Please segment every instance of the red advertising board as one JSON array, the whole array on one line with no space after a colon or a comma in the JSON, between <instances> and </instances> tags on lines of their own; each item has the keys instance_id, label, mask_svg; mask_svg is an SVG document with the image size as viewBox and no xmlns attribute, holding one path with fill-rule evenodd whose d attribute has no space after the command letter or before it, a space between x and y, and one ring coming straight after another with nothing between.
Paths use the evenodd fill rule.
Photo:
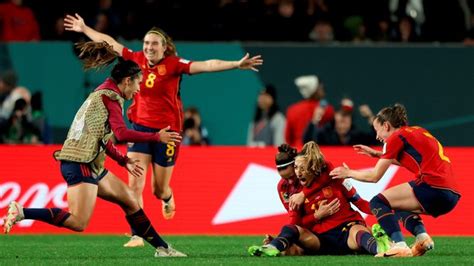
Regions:
<instances>
[{"instance_id":1,"label":"red advertising board","mask_svg":"<svg viewBox=\"0 0 474 266\"><path fill-rule=\"evenodd\" d=\"M276 185L279 179L273 163L275 148L223 147L183 147L171 181L177 206L177 212L174 219L169 221L163 219L161 215L161 203L152 196L148 176L144 194L144 209L159 232L163 234L254 234L275 233L287 222L287 218L276 193ZM16 200L28 207L52 207L67 208L66 191L67 187L61 176L58 163L52 157L52 153L60 146L0 146L0 215L4 214L9 201ZM474 235L474 188L471 168L473 164L474 148L448 148L445 153L451 158L462 197L457 207L451 213L434 219L425 215L424 220L429 232L434 235ZM129 230L123 213L119 207L98 198L94 214L85 233L125 233ZM369 199L386 188L412 179L412 174L402 168L393 166L378 184L353 184L364 198ZM322 147L327 159L338 165L345 161L351 168L358 169L370 168L375 164L375 160L355 153L351 148ZM14 233L69 233L70 231L32 220L25 220L14 228ZM126 181L128 176L125 170L112 161L107 161L107 168ZM375 223L375 219L370 216L366 218L369 224Z\"/></svg>"}]
</instances>

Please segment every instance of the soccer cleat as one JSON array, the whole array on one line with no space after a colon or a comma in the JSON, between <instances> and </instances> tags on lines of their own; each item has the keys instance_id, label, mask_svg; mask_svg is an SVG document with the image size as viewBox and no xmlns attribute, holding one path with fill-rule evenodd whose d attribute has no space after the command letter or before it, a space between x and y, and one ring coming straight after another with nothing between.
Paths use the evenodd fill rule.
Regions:
<instances>
[{"instance_id":1,"label":"soccer cleat","mask_svg":"<svg viewBox=\"0 0 474 266\"><path fill-rule=\"evenodd\" d=\"M134 235L133 235L128 242L123 245L123 247L143 247L144 245L144 240L140 236Z\"/></svg>"},{"instance_id":2,"label":"soccer cleat","mask_svg":"<svg viewBox=\"0 0 474 266\"><path fill-rule=\"evenodd\" d=\"M413 256L422 256L428 251L434 249L434 242L430 236L427 236L422 239L418 240L417 239L415 243L411 248L411 249Z\"/></svg>"},{"instance_id":3,"label":"soccer cleat","mask_svg":"<svg viewBox=\"0 0 474 266\"><path fill-rule=\"evenodd\" d=\"M377 253L384 253L390 249L391 247L391 242L388 236L382 227L377 223L372 226L372 234L374 237L377 243Z\"/></svg>"},{"instance_id":4,"label":"soccer cleat","mask_svg":"<svg viewBox=\"0 0 474 266\"><path fill-rule=\"evenodd\" d=\"M175 206L174 197L172 193L170 200L169 198L168 202L162 201L162 211L163 217L167 220L169 220L173 218L175 214Z\"/></svg>"},{"instance_id":5,"label":"soccer cleat","mask_svg":"<svg viewBox=\"0 0 474 266\"><path fill-rule=\"evenodd\" d=\"M260 256L271 257L275 257L280 255L280 251L276 248L274 246L270 245L256 246L250 246L248 249L248 253L252 256Z\"/></svg>"},{"instance_id":6,"label":"soccer cleat","mask_svg":"<svg viewBox=\"0 0 474 266\"><path fill-rule=\"evenodd\" d=\"M379 253L374 257L411 257L413 256L412 252L410 248L406 246L404 247L395 245L385 252L381 253Z\"/></svg>"},{"instance_id":7,"label":"soccer cleat","mask_svg":"<svg viewBox=\"0 0 474 266\"><path fill-rule=\"evenodd\" d=\"M24 219L23 206L17 202L13 201L9 204L9 206L6 217L4 219L4 233L7 234L9 233L14 225L20 221Z\"/></svg>"},{"instance_id":8,"label":"soccer cleat","mask_svg":"<svg viewBox=\"0 0 474 266\"><path fill-rule=\"evenodd\" d=\"M156 248L156 251L154 256L158 258L159 257L187 257L187 255L179 251L178 251L170 246L168 248L160 247Z\"/></svg>"}]
</instances>

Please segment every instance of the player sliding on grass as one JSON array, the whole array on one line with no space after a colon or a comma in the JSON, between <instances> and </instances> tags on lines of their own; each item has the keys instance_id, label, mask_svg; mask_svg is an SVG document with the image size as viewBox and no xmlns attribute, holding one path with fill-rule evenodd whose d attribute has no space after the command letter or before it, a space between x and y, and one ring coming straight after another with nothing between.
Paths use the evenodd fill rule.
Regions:
<instances>
[{"instance_id":1,"label":"player sliding on grass","mask_svg":"<svg viewBox=\"0 0 474 266\"><path fill-rule=\"evenodd\" d=\"M350 207L350 202L354 203L362 211L370 213L368 202L359 197L355 189L348 181L334 181L329 177L329 173L333 168L331 163L325 160L317 144L313 141L305 144L300 155L296 155L296 149L283 145L278 148L280 152L276 157L277 168L282 178L278 186L280 198L290 216L290 224L283 227L277 238L267 237L263 246L251 246L248 251L253 256L267 256L313 254L352 254L362 251L374 255L389 249L389 240L380 228L373 227L377 232L377 240L370 234L361 215ZM306 200L299 210L291 209L288 203L291 196L302 192L304 193Z\"/></svg>"},{"instance_id":2,"label":"player sliding on grass","mask_svg":"<svg viewBox=\"0 0 474 266\"><path fill-rule=\"evenodd\" d=\"M428 234L418 214L422 213L436 217L450 212L456 205L461 195L457 191L450 159L444 153L442 145L425 129L413 126L409 127L406 108L398 103L392 106L383 108L376 116L372 124L377 134L377 139L384 142L383 152L378 151L363 145L354 145L355 149L358 153L380 158L372 171L360 171L352 170L346 165L334 169L330 174L336 178L351 178L365 182L378 182L391 164L401 165L415 174L415 180L392 187L374 197L370 202L371 210L377 218L378 222L396 244L388 251L379 255L387 257L401 257L420 256L434 247L434 242ZM407 230L416 236L416 241L411 250L406 244L395 216L402 220Z\"/></svg>"},{"instance_id":3,"label":"player sliding on grass","mask_svg":"<svg viewBox=\"0 0 474 266\"><path fill-rule=\"evenodd\" d=\"M120 206L126 214L126 220L135 231L140 236L156 248L155 257L182 257L186 255L170 247L158 234L141 208L132 190L113 173L104 168L106 154L127 169L129 173L135 176L140 176L143 170L137 159L132 159L122 154L114 145L112 139L114 135L117 140L122 141L145 142L145 141L162 142L174 145L182 139L178 133L170 132L165 128L156 133L139 132L127 129L122 117L124 99L130 100L139 90L143 77L140 67L133 61L120 60L112 69L111 76L93 92L89 96L78 111L70 128L65 142L61 150L55 153L55 158L60 161L61 174L68 185L67 196L69 211L57 208L24 208L17 202L11 202L4 223L4 232L8 234L15 224L24 219L30 219L42 221L59 227L63 227L76 231L82 231L87 227L93 212L97 197L107 200ZM81 50L80 58L83 60L85 68L95 68L107 65L114 61L116 54L107 43L99 43L89 42L78 45Z\"/></svg>"}]
</instances>

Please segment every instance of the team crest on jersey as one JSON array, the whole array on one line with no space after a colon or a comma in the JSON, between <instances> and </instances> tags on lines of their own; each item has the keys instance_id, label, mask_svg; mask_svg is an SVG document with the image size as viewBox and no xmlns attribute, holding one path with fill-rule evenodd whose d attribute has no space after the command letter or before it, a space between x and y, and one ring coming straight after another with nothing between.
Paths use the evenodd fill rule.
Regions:
<instances>
[{"instance_id":1,"label":"team crest on jersey","mask_svg":"<svg viewBox=\"0 0 474 266\"><path fill-rule=\"evenodd\" d=\"M167 70L166 71L166 66L164 65L158 65L157 68L158 74L163 76L164 75L166 74Z\"/></svg>"},{"instance_id":2,"label":"team crest on jersey","mask_svg":"<svg viewBox=\"0 0 474 266\"><path fill-rule=\"evenodd\" d=\"M326 187L322 189L323 194L325 198L329 198L333 196L333 192L331 187Z\"/></svg>"}]
</instances>

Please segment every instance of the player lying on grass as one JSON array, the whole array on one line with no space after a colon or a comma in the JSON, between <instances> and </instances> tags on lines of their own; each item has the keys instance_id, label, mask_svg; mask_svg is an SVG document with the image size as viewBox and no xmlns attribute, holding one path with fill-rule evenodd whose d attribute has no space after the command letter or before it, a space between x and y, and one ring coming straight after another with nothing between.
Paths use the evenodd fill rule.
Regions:
<instances>
[{"instance_id":1,"label":"player lying on grass","mask_svg":"<svg viewBox=\"0 0 474 266\"><path fill-rule=\"evenodd\" d=\"M360 210L370 214L369 204L358 195L355 189L350 183L331 179L328 174L333 168L332 164L325 160L317 144L313 141L305 144L301 153L296 155L296 149L286 146L280 146L276 159L277 167L282 178L278 186L280 198L290 216L290 223L283 227L279 235L275 238L267 237L263 246L251 246L248 251L251 255L258 256L329 254L354 254L359 252L373 254L381 253L389 248L389 241L383 231L377 231L377 240L371 235L361 215L350 206L350 202L354 203ZM290 209L289 204L289 197L302 191L305 195L304 205L297 209Z\"/></svg>"},{"instance_id":2,"label":"player lying on grass","mask_svg":"<svg viewBox=\"0 0 474 266\"><path fill-rule=\"evenodd\" d=\"M63 227L76 231L82 231L87 227L93 212L97 197L119 205L126 214L126 219L130 226L156 249L155 257L182 257L186 255L172 248L158 235L147 216L141 208L131 189L115 175L104 167L106 154L108 155L135 176L139 176L144 171L136 159L131 159L121 153L114 145L112 140L113 136L120 141L129 141L138 142L145 141L164 142L173 145L181 139L178 133L170 132L164 129L156 133L145 133L127 129L122 116L123 103L125 99L129 100L138 92L142 77L141 69L135 62L120 60L112 69L111 76L94 91L89 96L78 111L71 126L61 151L55 152L55 158L60 161L61 174L68 185L67 191L68 211L57 208L24 208L17 202L11 202L4 223L4 232L8 234L14 225L24 219L30 219L42 221L59 227ZM79 45L81 52L80 57L84 62L85 68L95 68L107 65L114 61L116 54L108 44L88 42Z\"/></svg>"}]
</instances>

